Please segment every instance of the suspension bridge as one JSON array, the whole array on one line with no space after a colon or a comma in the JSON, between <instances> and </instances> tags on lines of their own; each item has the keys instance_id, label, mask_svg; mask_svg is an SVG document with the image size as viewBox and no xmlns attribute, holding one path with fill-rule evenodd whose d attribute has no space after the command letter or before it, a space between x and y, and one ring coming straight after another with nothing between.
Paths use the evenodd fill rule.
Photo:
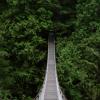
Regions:
<instances>
[{"instance_id":1,"label":"suspension bridge","mask_svg":"<svg viewBox=\"0 0 100 100\"><path fill-rule=\"evenodd\" d=\"M34 100L67 100L63 94L60 88L57 75L56 66L55 50L55 37L53 33L50 33L48 39L48 54L47 63L47 67L46 71L45 78L43 85L38 94Z\"/></svg>"}]
</instances>

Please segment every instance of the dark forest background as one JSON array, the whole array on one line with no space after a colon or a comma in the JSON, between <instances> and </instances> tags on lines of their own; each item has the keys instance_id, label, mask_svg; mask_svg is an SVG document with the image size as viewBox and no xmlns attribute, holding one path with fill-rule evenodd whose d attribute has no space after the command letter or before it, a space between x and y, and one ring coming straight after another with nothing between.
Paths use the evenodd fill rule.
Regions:
<instances>
[{"instance_id":1,"label":"dark forest background","mask_svg":"<svg viewBox=\"0 0 100 100\"><path fill-rule=\"evenodd\" d=\"M100 0L0 0L0 100L31 100L35 97L39 90L42 85L44 79L46 67L47 51L47 44L48 34L53 31L56 35L56 48L57 68L59 80L61 86L64 93L69 100L100 100Z\"/></svg>"}]
</instances>

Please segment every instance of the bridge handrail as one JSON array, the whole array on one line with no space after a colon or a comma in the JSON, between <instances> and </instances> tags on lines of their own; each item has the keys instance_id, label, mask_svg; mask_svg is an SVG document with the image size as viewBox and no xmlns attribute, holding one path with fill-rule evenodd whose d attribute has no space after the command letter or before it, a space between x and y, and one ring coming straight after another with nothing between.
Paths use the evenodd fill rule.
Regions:
<instances>
[{"instance_id":1,"label":"bridge handrail","mask_svg":"<svg viewBox=\"0 0 100 100\"><path fill-rule=\"evenodd\" d=\"M34 99L32 100L39 100L39 96L41 96L41 94L45 86L46 79L47 75L46 76L47 72L47 68L46 67L45 76L45 77L42 85L38 93ZM48 61L48 56L47 58L47 63Z\"/></svg>"},{"instance_id":2,"label":"bridge handrail","mask_svg":"<svg viewBox=\"0 0 100 100\"><path fill-rule=\"evenodd\" d=\"M56 73L57 80L58 90L58 91L60 95L59 98L59 100L68 100L65 96L63 91L59 84L58 78Z\"/></svg>"},{"instance_id":3,"label":"bridge handrail","mask_svg":"<svg viewBox=\"0 0 100 100\"><path fill-rule=\"evenodd\" d=\"M32 100L39 100L39 96L41 96L42 91L45 86L46 75L47 69L46 69L45 73L45 77L42 85L38 93L34 99Z\"/></svg>"},{"instance_id":4,"label":"bridge handrail","mask_svg":"<svg viewBox=\"0 0 100 100\"><path fill-rule=\"evenodd\" d=\"M63 91L59 85L59 87L60 93L63 99L63 100L67 100L65 96Z\"/></svg>"},{"instance_id":5,"label":"bridge handrail","mask_svg":"<svg viewBox=\"0 0 100 100\"><path fill-rule=\"evenodd\" d=\"M40 94L42 90L43 85L38 92L38 93L34 99L32 100L37 100L37 97L38 99Z\"/></svg>"}]
</instances>

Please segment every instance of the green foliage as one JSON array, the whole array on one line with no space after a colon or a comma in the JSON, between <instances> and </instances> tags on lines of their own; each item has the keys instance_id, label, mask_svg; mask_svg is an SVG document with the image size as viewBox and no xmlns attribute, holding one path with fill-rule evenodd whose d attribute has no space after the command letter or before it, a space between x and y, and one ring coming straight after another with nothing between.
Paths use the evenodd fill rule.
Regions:
<instances>
[{"instance_id":1,"label":"green foliage","mask_svg":"<svg viewBox=\"0 0 100 100\"><path fill-rule=\"evenodd\" d=\"M58 75L60 83L64 90L66 95L69 100L98 100L100 97L100 77L99 79L100 73L99 69L100 63L100 13L100 0L46 0L44 3L44 0L1 0L0 3L0 99L5 100L31 100L36 94L42 84L44 76L44 72L46 64L47 39L46 39L49 32L52 31L57 33L57 62Z\"/></svg>"},{"instance_id":2,"label":"green foliage","mask_svg":"<svg viewBox=\"0 0 100 100\"><path fill-rule=\"evenodd\" d=\"M59 41L57 46L58 60L57 59L58 65L58 73L61 85L64 87L65 92L67 96L70 95L70 97L69 98L73 100L82 100L80 99L84 98L84 100L96 100L98 98L100 91L100 87L98 75L99 73L99 68L100 52L99 48L95 46L100 44L100 36L98 33L98 37L95 35L88 37L90 38L85 38L83 42L82 40L82 43L75 44L71 41L68 41L65 37L65 41L63 38L63 41L58 38L58 42Z\"/></svg>"},{"instance_id":3,"label":"green foliage","mask_svg":"<svg viewBox=\"0 0 100 100\"><path fill-rule=\"evenodd\" d=\"M74 8L76 8L77 9L73 9L76 14L74 19L70 17L72 20L69 25L72 23L71 28L67 28L65 32L67 33L63 33L57 39L57 59L58 65L57 63L58 73L60 83L64 90L66 95L69 100L98 100L100 97L100 77L99 79L100 71L99 69L100 65L100 26L99 11L98 13L100 3L96 0L79 0L74 4ZM72 7L70 6L69 6L70 8Z\"/></svg>"},{"instance_id":4,"label":"green foliage","mask_svg":"<svg viewBox=\"0 0 100 100\"><path fill-rule=\"evenodd\" d=\"M46 52L47 44L45 40L41 37L43 33L39 37L38 33L45 29L46 30L48 30L50 27L52 23L50 19L52 15L51 15L50 11L46 10L45 8L41 7L37 9L35 6L37 6L37 2L34 7L33 4L33 0L7 0L6 3L2 3L2 5L0 6L6 5L5 8L0 11L0 48L1 46L0 51L0 98L3 100L12 100L10 99L17 100L30 100L35 96L39 89L42 84L44 76L44 71L45 69L44 64L47 65L43 62L46 58ZM41 48L39 47L41 44Z\"/></svg>"}]
</instances>

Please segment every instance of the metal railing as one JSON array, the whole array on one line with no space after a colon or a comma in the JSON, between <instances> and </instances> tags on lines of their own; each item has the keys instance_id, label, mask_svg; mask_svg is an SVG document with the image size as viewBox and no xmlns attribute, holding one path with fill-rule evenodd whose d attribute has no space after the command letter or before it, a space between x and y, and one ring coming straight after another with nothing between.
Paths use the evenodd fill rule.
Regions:
<instances>
[{"instance_id":1,"label":"metal railing","mask_svg":"<svg viewBox=\"0 0 100 100\"><path fill-rule=\"evenodd\" d=\"M63 93L60 87L59 87L61 98L62 96L62 100L67 100L69 99L66 99L66 98L64 94L64 91Z\"/></svg>"},{"instance_id":2,"label":"metal railing","mask_svg":"<svg viewBox=\"0 0 100 100\"><path fill-rule=\"evenodd\" d=\"M38 94L36 96L33 100L42 100L43 96L44 96L44 93L43 92L44 92L45 82L47 81L45 79L46 79L46 76L45 77L42 87L40 88L40 90L39 90ZM47 73L47 70L46 70ZM46 74L45 75L46 75Z\"/></svg>"}]
</instances>

